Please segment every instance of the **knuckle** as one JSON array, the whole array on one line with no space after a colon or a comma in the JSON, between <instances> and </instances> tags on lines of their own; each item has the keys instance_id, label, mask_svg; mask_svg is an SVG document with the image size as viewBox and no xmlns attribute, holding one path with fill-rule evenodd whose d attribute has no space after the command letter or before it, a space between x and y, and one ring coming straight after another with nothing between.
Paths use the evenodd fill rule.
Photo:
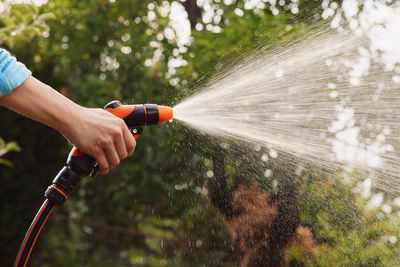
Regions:
<instances>
[{"instance_id":1,"label":"knuckle","mask_svg":"<svg viewBox=\"0 0 400 267\"><path fill-rule=\"evenodd\" d=\"M122 129L125 129L123 128L127 127L125 121L123 119L119 119L119 122Z\"/></svg>"},{"instance_id":2,"label":"knuckle","mask_svg":"<svg viewBox=\"0 0 400 267\"><path fill-rule=\"evenodd\" d=\"M133 145L129 143L126 143L126 148L127 154L130 154L133 149Z\"/></svg>"},{"instance_id":3,"label":"knuckle","mask_svg":"<svg viewBox=\"0 0 400 267\"><path fill-rule=\"evenodd\" d=\"M99 146L95 146L94 148L93 146L93 155L96 156L97 155L98 156L101 152L102 151L100 147Z\"/></svg>"},{"instance_id":4,"label":"knuckle","mask_svg":"<svg viewBox=\"0 0 400 267\"><path fill-rule=\"evenodd\" d=\"M99 142L102 147L105 147L109 145L110 143L110 139L106 138L102 138Z\"/></svg>"},{"instance_id":5,"label":"knuckle","mask_svg":"<svg viewBox=\"0 0 400 267\"><path fill-rule=\"evenodd\" d=\"M112 132L111 132L113 137L118 138L122 136L121 132L119 128L113 128Z\"/></svg>"},{"instance_id":6,"label":"knuckle","mask_svg":"<svg viewBox=\"0 0 400 267\"><path fill-rule=\"evenodd\" d=\"M135 148L136 146L136 142L134 141L132 142L127 143L127 147L131 150Z\"/></svg>"},{"instance_id":7,"label":"knuckle","mask_svg":"<svg viewBox=\"0 0 400 267\"><path fill-rule=\"evenodd\" d=\"M105 143L107 146L108 147L114 146L114 139L112 138L107 138L105 142L107 143Z\"/></svg>"}]
</instances>

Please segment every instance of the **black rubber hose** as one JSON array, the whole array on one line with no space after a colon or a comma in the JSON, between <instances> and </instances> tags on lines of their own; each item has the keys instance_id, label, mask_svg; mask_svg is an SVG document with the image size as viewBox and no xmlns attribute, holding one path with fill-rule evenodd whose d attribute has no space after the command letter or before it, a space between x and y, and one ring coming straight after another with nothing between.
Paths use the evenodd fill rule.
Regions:
<instances>
[{"instance_id":1,"label":"black rubber hose","mask_svg":"<svg viewBox=\"0 0 400 267\"><path fill-rule=\"evenodd\" d=\"M22 243L17 255L14 265L14 267L25 267L27 263L32 250L38 236L40 232L54 208L55 207L55 203L46 199L39 210L29 228Z\"/></svg>"}]
</instances>

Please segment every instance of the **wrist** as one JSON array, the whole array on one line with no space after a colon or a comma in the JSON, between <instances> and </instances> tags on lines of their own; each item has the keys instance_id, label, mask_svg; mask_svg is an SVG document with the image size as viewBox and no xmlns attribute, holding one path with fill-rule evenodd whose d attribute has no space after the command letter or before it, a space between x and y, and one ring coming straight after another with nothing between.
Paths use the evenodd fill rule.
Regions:
<instances>
[{"instance_id":1,"label":"wrist","mask_svg":"<svg viewBox=\"0 0 400 267\"><path fill-rule=\"evenodd\" d=\"M67 138L69 138L74 130L80 127L79 125L80 119L85 112L85 108L67 99L67 103L61 104L62 108L62 112L58 112L55 116L54 121L53 119L54 125L49 127L54 128Z\"/></svg>"}]
</instances>

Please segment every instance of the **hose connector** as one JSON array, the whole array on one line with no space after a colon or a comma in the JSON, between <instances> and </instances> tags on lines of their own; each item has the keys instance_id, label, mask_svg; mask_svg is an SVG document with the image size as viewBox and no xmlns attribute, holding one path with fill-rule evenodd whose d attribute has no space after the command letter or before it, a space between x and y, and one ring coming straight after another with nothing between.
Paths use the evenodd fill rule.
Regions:
<instances>
[{"instance_id":1,"label":"hose connector","mask_svg":"<svg viewBox=\"0 0 400 267\"><path fill-rule=\"evenodd\" d=\"M58 205L63 204L64 202L76 187L79 183L82 177L74 171L68 166L64 166L54 179L51 186L49 186L45 192L45 197L50 200L55 202Z\"/></svg>"}]
</instances>

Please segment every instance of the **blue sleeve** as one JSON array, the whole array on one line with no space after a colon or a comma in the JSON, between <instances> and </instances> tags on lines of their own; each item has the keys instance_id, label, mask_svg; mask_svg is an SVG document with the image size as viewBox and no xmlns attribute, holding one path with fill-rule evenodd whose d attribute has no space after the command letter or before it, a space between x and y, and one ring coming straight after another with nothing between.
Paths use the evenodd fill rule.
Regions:
<instances>
[{"instance_id":1,"label":"blue sleeve","mask_svg":"<svg viewBox=\"0 0 400 267\"><path fill-rule=\"evenodd\" d=\"M10 93L14 89L23 83L32 73L26 68L24 64L16 61L15 57L11 57L9 53L5 50L0 48L0 96Z\"/></svg>"}]
</instances>

